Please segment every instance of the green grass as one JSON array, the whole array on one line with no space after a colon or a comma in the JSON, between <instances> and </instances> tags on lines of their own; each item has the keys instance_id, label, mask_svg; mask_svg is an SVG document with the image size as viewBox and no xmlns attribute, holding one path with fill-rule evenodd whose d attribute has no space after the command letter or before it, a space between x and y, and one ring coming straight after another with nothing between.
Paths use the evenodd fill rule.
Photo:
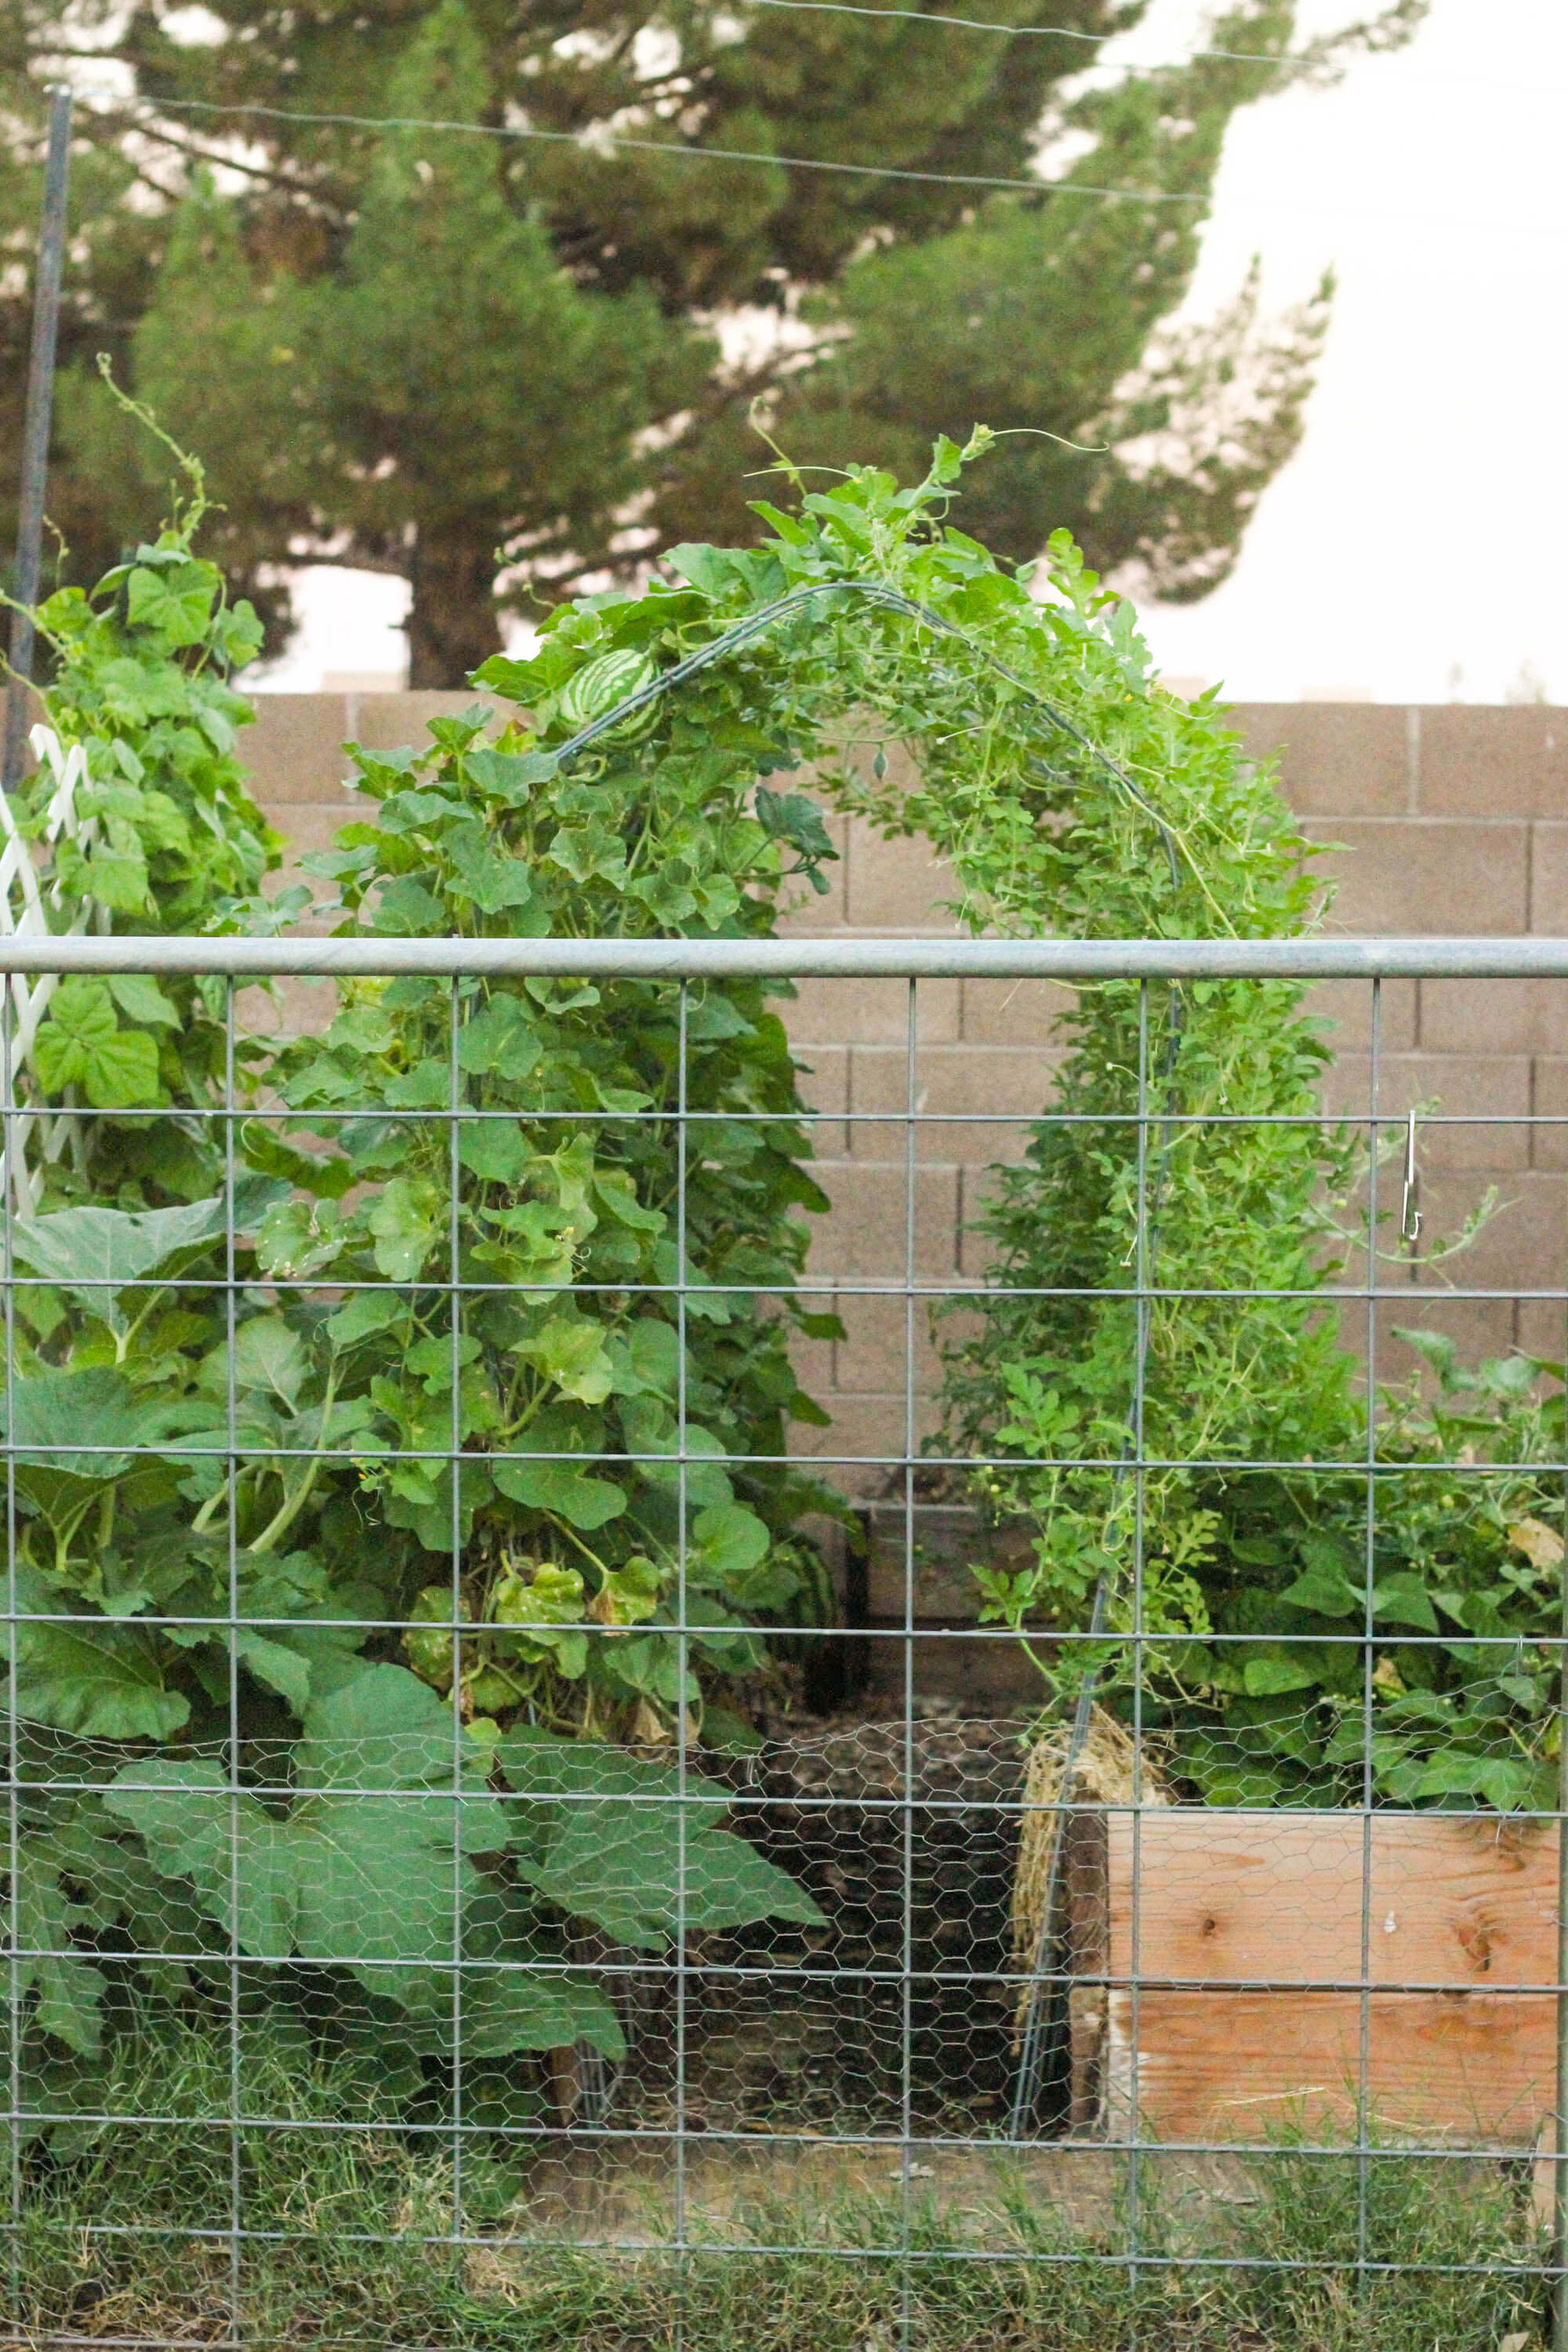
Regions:
<instances>
[{"instance_id":1,"label":"green grass","mask_svg":"<svg viewBox=\"0 0 1568 2352\"><path fill-rule=\"evenodd\" d=\"M468 2228L496 2232L479 2250L428 2242L448 2225L454 2200L449 2149L384 2126L360 2078L279 2047L246 2053L246 2099L289 2127L243 2133L240 2183L247 2227L283 2235L246 2242L237 2284L240 2341L253 2347L381 2347L386 2352L1495 2352L1510 2334L1543 2342L1542 2250L1518 2169L1379 2154L1368 2163L1368 2268L1358 2277L1356 2167L1283 2147L1207 2201L1173 2196L1158 2158L1146 2158L1140 2182L1140 2243L1151 2259L1129 2274L1123 2210L1078 2235L1023 2177L998 2171L993 2196L916 2208L909 2263L900 2260L897 2192L736 2199L724 2220L730 2242L675 2258L659 2252L579 2252L520 2242L516 2175L479 2147L465 2160ZM163 2029L153 2053L121 2053L105 2105L125 2114L192 2116L190 2124L79 2128L49 2151L27 2151L23 2220L12 2241L2 2344L31 2347L57 2333L165 2346L227 2336L233 2287L227 2246L187 2232L224 2224L230 2192L227 2048L210 2034ZM1527 2266L1512 2275L1449 2274L1442 2266L1492 2262ZM811 2244L805 2253L751 2254L734 2249L741 2235L761 2244ZM384 2127L331 2133L310 2128L348 2113ZM1201 2269L1184 2256L1231 2254L1242 2267Z\"/></svg>"}]
</instances>

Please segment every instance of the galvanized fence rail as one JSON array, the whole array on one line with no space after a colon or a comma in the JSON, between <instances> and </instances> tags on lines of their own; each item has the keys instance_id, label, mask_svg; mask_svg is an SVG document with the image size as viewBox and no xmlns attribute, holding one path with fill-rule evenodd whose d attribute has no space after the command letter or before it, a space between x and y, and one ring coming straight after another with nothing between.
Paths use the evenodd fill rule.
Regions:
<instances>
[{"instance_id":1,"label":"galvanized fence rail","mask_svg":"<svg viewBox=\"0 0 1568 2352\"><path fill-rule=\"evenodd\" d=\"M1352 980L1366 990L1366 1096L1343 1119L1364 1147L1360 1256L1335 1280L1268 1292L1319 1302L1382 1378L1395 1315L1461 1332L1506 1308L1536 1397L1568 1350L1568 1217L1543 1279L1411 1283L1423 1153L1433 1138L1526 1128L1546 1167L1568 1167L1568 1116L1461 1117L1387 1101L1382 992L1396 979L1568 989L1568 941L1536 939L1207 941L158 940L0 940L5 974L216 976L226 984L226 1078L213 1101L179 1113L217 1140L222 1208L174 1273L51 1266L22 1202L5 1199L6 2079L10 2340L259 2346L310 2332L279 2285L292 2263L371 2267L393 2245L454 2266L476 2342L494 2342L560 2256L660 2277L670 2341L726 2343L709 2287L722 2265L823 2265L876 2282L864 2343L945 2342L931 2295L964 2273L1089 2298L1051 2307L1060 2341L1159 2343L1179 2297L1340 2291L1389 2342L1437 2295L1454 2342L1568 2345L1568 1632L1563 1614L1564 1440L1512 1463L1474 1439L1413 1466L1384 1453L1377 1411L1344 1457L1167 1457L1145 1443L1145 1371L1159 1318L1247 1294L1161 1278L1160 1151L1175 1116L1148 1048L1150 1002L1173 982ZM671 1140L674 1258L637 1297L676 1333L675 1445L644 1456L628 1438L601 1458L672 1473L674 1580L653 1616L582 1615L574 1639L657 1644L641 1730L587 1725L598 1780L504 1787L477 1734L461 1395L471 1318L510 1289L459 1248L460 1129L517 1115L474 1108L458 1048L476 982L582 980L668 984L680 1045L667 1102L592 1110L593 1125L658 1120ZM887 1197L880 1263L802 1275L801 1295L882 1315L900 1362L901 1424L879 1445L818 1433L811 1463L859 1512L818 1521L837 1597L764 1626L753 1742L710 1740L689 1677L716 1621L691 1578L702 1474L771 1475L789 1457L693 1445L688 1346L696 1313L684 1202L712 1114L690 1106L692 990L752 978L904 989L902 1103L805 1113L807 1127L867 1139ZM1093 1291L1133 1311L1126 1441L1038 1454L1039 1472L1112 1472L1131 1499L1131 1579L1034 1633L1058 1697L1051 1715L1013 1625L983 1616L968 1568L995 1561L973 1482L1020 1455L945 1453L929 1406L928 1312L994 1301L994 1270L926 1264L921 1185L939 1129L1068 1130L1076 1122L1131 1140L1137 1210L1123 1279ZM243 1200L247 1134L301 1120L240 1085L243 990L282 978L437 981L447 992L450 1082L444 1104L347 1100L310 1112L321 1141L392 1118L446 1137L445 1268L349 1284L254 1265ZM1204 1633L1221 1700L1182 1692L1177 1637L1143 1618L1150 1485L1165 1472L1278 1476L1296 1495L1359 1481L1365 1575L1320 1586L1323 1623ZM279 1464L435 1465L451 1504L445 1615L243 1592L237 1493L259 1451ZM1136 984L1142 1048L1116 1117L1024 1101L939 1114L923 1104L921 984L953 980ZM400 1286L437 1300L450 1349L423 1429L396 1446L363 1424L259 1439L240 1396L245 1330L289 1298L326 1310ZM45 1391L77 1303L120 1301L78 1370L117 1372L142 1304L173 1288L168 1348L185 1312L216 1316L205 1424L175 1412L156 1439L47 1418ZM1489 1509L1531 1631L1379 1593L1379 1528L1394 1475ZM1536 1769L1532 1794L1396 1801L1385 1776L1388 1724L1413 1724L1456 1648L1463 1673L1513 1675L1494 1709L1497 1760ZM220 1605L161 1605L152 1567L119 1554L108 1465L190 1488L227 1552ZM599 1845L600 1924L574 1921L543 1862L518 1864L563 1934L521 1957L487 1861L500 1808L557 1826L577 1810ZM352 1650L393 1664L417 1658L447 1723L438 1769L426 1723L288 1730L294 1657L329 1696ZM699 1846L720 1817L812 1897L788 1922L701 1894ZM1321 1706L1289 1662L1340 1681L1334 1792L1251 1771ZM76 1696L96 1643L142 1688L144 1729ZM652 1933L647 1841L615 1839L640 1811L669 1822L667 1926ZM510 2042L494 2021L523 1976L563 2021ZM32 1097L0 1039L5 1166ZM122 2057L153 2018L181 2047L161 2078ZM205 1659L197 1714L157 1705L198 1649ZM285 1985L301 2077L266 2042ZM575 2032L576 1993L609 2001L616 2035ZM1224 1148L1258 1118L1211 1106L1198 1122ZM528 1114L567 1141L590 1114L566 1101ZM559 1644L565 1619L521 1612L509 1633ZM363 2003L347 2055L332 2042L344 1988ZM364 1825L400 1824L389 1881ZM577 1474L581 1453L544 1445L517 1458ZM589 1297L575 1276L527 1286L529 1297ZM412 2053L390 2093L376 2075L401 2038ZM174 1116L157 1108L101 1113L125 1129ZM1521 1478L1548 1499L1509 1524ZM1279 2302L1273 2341L1308 2322Z\"/></svg>"}]
</instances>

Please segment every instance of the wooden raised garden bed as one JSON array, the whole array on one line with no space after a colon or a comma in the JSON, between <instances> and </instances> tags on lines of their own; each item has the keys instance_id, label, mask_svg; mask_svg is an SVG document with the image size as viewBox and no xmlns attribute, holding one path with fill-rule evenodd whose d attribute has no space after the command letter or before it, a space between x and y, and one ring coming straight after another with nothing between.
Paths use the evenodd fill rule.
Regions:
<instances>
[{"instance_id":1,"label":"wooden raised garden bed","mask_svg":"<svg viewBox=\"0 0 1568 2352\"><path fill-rule=\"evenodd\" d=\"M1070 1874L1074 2114L1078 2126L1124 2137L1136 2116L1139 2137L1164 2140L1268 2141L1295 2129L1337 2143L1356 2137L1361 2042L1366 2038L1366 2126L1378 2136L1444 2136L1481 2147L1531 2148L1549 2127L1553 2106L1558 1958L1558 1838L1552 1826L1389 1813L1364 1823L1360 1814L1244 1813L1178 1807L1108 1814L1097 1842L1081 1816Z\"/></svg>"}]
</instances>

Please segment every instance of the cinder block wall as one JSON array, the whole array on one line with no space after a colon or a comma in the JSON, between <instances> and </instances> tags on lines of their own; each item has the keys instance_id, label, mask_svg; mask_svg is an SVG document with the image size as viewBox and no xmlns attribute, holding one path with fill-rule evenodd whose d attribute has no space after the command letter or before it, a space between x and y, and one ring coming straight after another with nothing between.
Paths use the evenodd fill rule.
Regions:
<instances>
[{"instance_id":1,"label":"cinder block wall","mask_svg":"<svg viewBox=\"0 0 1568 2352\"><path fill-rule=\"evenodd\" d=\"M904 1370L910 1321L903 1299L864 1295L858 1286L901 1282L910 1262L921 1285L976 1277L983 1255L973 1232L987 1167L1021 1150L1025 1122L1047 1105L1052 1086L1054 991L1030 984L928 982L921 986L911 1049L909 992L901 983L804 982L789 1015L816 1112L819 1173L834 1204L815 1239L810 1276L842 1316L848 1337L806 1349L805 1379L835 1415L831 1431L802 1433L851 1490L876 1488L883 1473L852 1458L900 1454L910 1418L917 1436L931 1426L933 1373L923 1306L912 1316L916 1388L906 1393ZM1308 704L1239 706L1234 719L1253 752L1280 751L1285 791L1311 837L1339 845L1321 863L1340 888L1331 921L1350 934L1556 933L1568 930L1568 709ZM1491 1183L1508 1205L1449 1273L1461 1286L1526 1290L1568 1284L1568 1128L1530 1129L1532 1112L1568 1119L1568 983L1394 982L1383 989L1380 1107L1386 1115L1424 1101L1477 1125L1430 1129L1422 1136L1423 1205L1429 1233L1453 1230ZM245 750L272 821L301 850L322 845L355 806L340 783L346 737L382 750L420 739L427 717L471 701L464 694L265 697ZM839 822L832 890L790 917L794 930L893 937L943 930L947 877L921 843L881 844L857 824ZM1397 1369L1393 1324L1437 1318L1470 1349L1521 1345L1560 1359L1565 1351L1561 1306L1447 1300L1423 1277L1380 1313L1379 1365ZM1370 1069L1370 991L1338 982L1320 992L1319 1009L1338 1024L1331 1108L1365 1115ZM911 1050L915 1104L935 1122L917 1130L912 1196L905 1177Z\"/></svg>"}]
</instances>

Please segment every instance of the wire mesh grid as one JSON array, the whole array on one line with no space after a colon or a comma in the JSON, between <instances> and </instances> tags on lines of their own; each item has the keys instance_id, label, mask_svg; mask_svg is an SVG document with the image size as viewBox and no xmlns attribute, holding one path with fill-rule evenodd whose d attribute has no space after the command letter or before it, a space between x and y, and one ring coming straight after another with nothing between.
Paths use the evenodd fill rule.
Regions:
<instances>
[{"instance_id":1,"label":"wire mesh grid","mask_svg":"<svg viewBox=\"0 0 1568 2352\"><path fill-rule=\"evenodd\" d=\"M225 1073L205 1107L102 1114L105 1131L205 1130L218 1192L147 1213L132 1192L33 1218L5 1204L8 2297L13 2341L214 2343L791 2342L834 2321L855 2345L1008 2342L1560 2344L1564 2208L1563 1489L1562 1210L1552 1206L1546 1281L1469 1281L1420 1257L1420 1174L1436 1139L1509 1128L1561 1128L1387 1101L1380 972L1436 969L1456 943L1279 950L877 942L862 967L902 992L901 1100L790 1114L803 1131L870 1139L871 1243L773 1280L713 1255L715 1209L780 1111L711 1097L714 978L850 969L824 950L536 942L273 947L277 966L332 977L362 1019L389 972L430 991L443 1038L437 1090L294 1103L247 1055L240 992L269 952L230 942L30 942L28 969L208 970L223 992ZM1052 1101L932 1111L923 1090L921 976L1038 974L1130 989L1138 1049L1115 1112ZM1169 1008L1207 972L1263 986L1292 969L1366 971L1365 1095L1310 1118L1177 1097ZM1128 1213L1091 1294L1068 1235L1048 1281L930 1265L921 1222L932 1136L971 1125L1116 1165ZM1208 1284L1162 1258L1177 1132L1200 1157L1320 1121L1347 1138L1337 1273L1285 1248L1267 1291ZM1343 1449L1166 1451L1184 1315L1218 1311L1238 1363L1283 1301L1368 1396ZM597 1024L661 1006L671 1048L645 1101L489 1103L470 1035L499 975L563 985L595 974ZM1121 1415L1053 1419L1037 1388L1004 1390L988 1447L931 1412L932 1309L950 1367L987 1316L1093 1299L1122 1307ZM813 1431L815 1487L773 1508L798 1467L777 1414L738 1445L709 1349L848 1346L857 1310L880 1318L882 1444ZM637 1131L654 1150L597 1208L668 1247L595 1267L582 1200L539 1204L580 1137ZM1064 1542L1060 1482L1083 1474L1106 1531L1065 1585L1029 1578ZM1476 984L1542 966L1539 941L1473 945ZM375 1263L331 1256L331 1200L368 1219ZM313 1197L283 1139L345 1172ZM26 1104L4 1036L5 1151ZM1467 1371L1455 1348L1482 1329L1498 1351ZM1199 1497L1174 1539L1172 1475Z\"/></svg>"}]
</instances>

